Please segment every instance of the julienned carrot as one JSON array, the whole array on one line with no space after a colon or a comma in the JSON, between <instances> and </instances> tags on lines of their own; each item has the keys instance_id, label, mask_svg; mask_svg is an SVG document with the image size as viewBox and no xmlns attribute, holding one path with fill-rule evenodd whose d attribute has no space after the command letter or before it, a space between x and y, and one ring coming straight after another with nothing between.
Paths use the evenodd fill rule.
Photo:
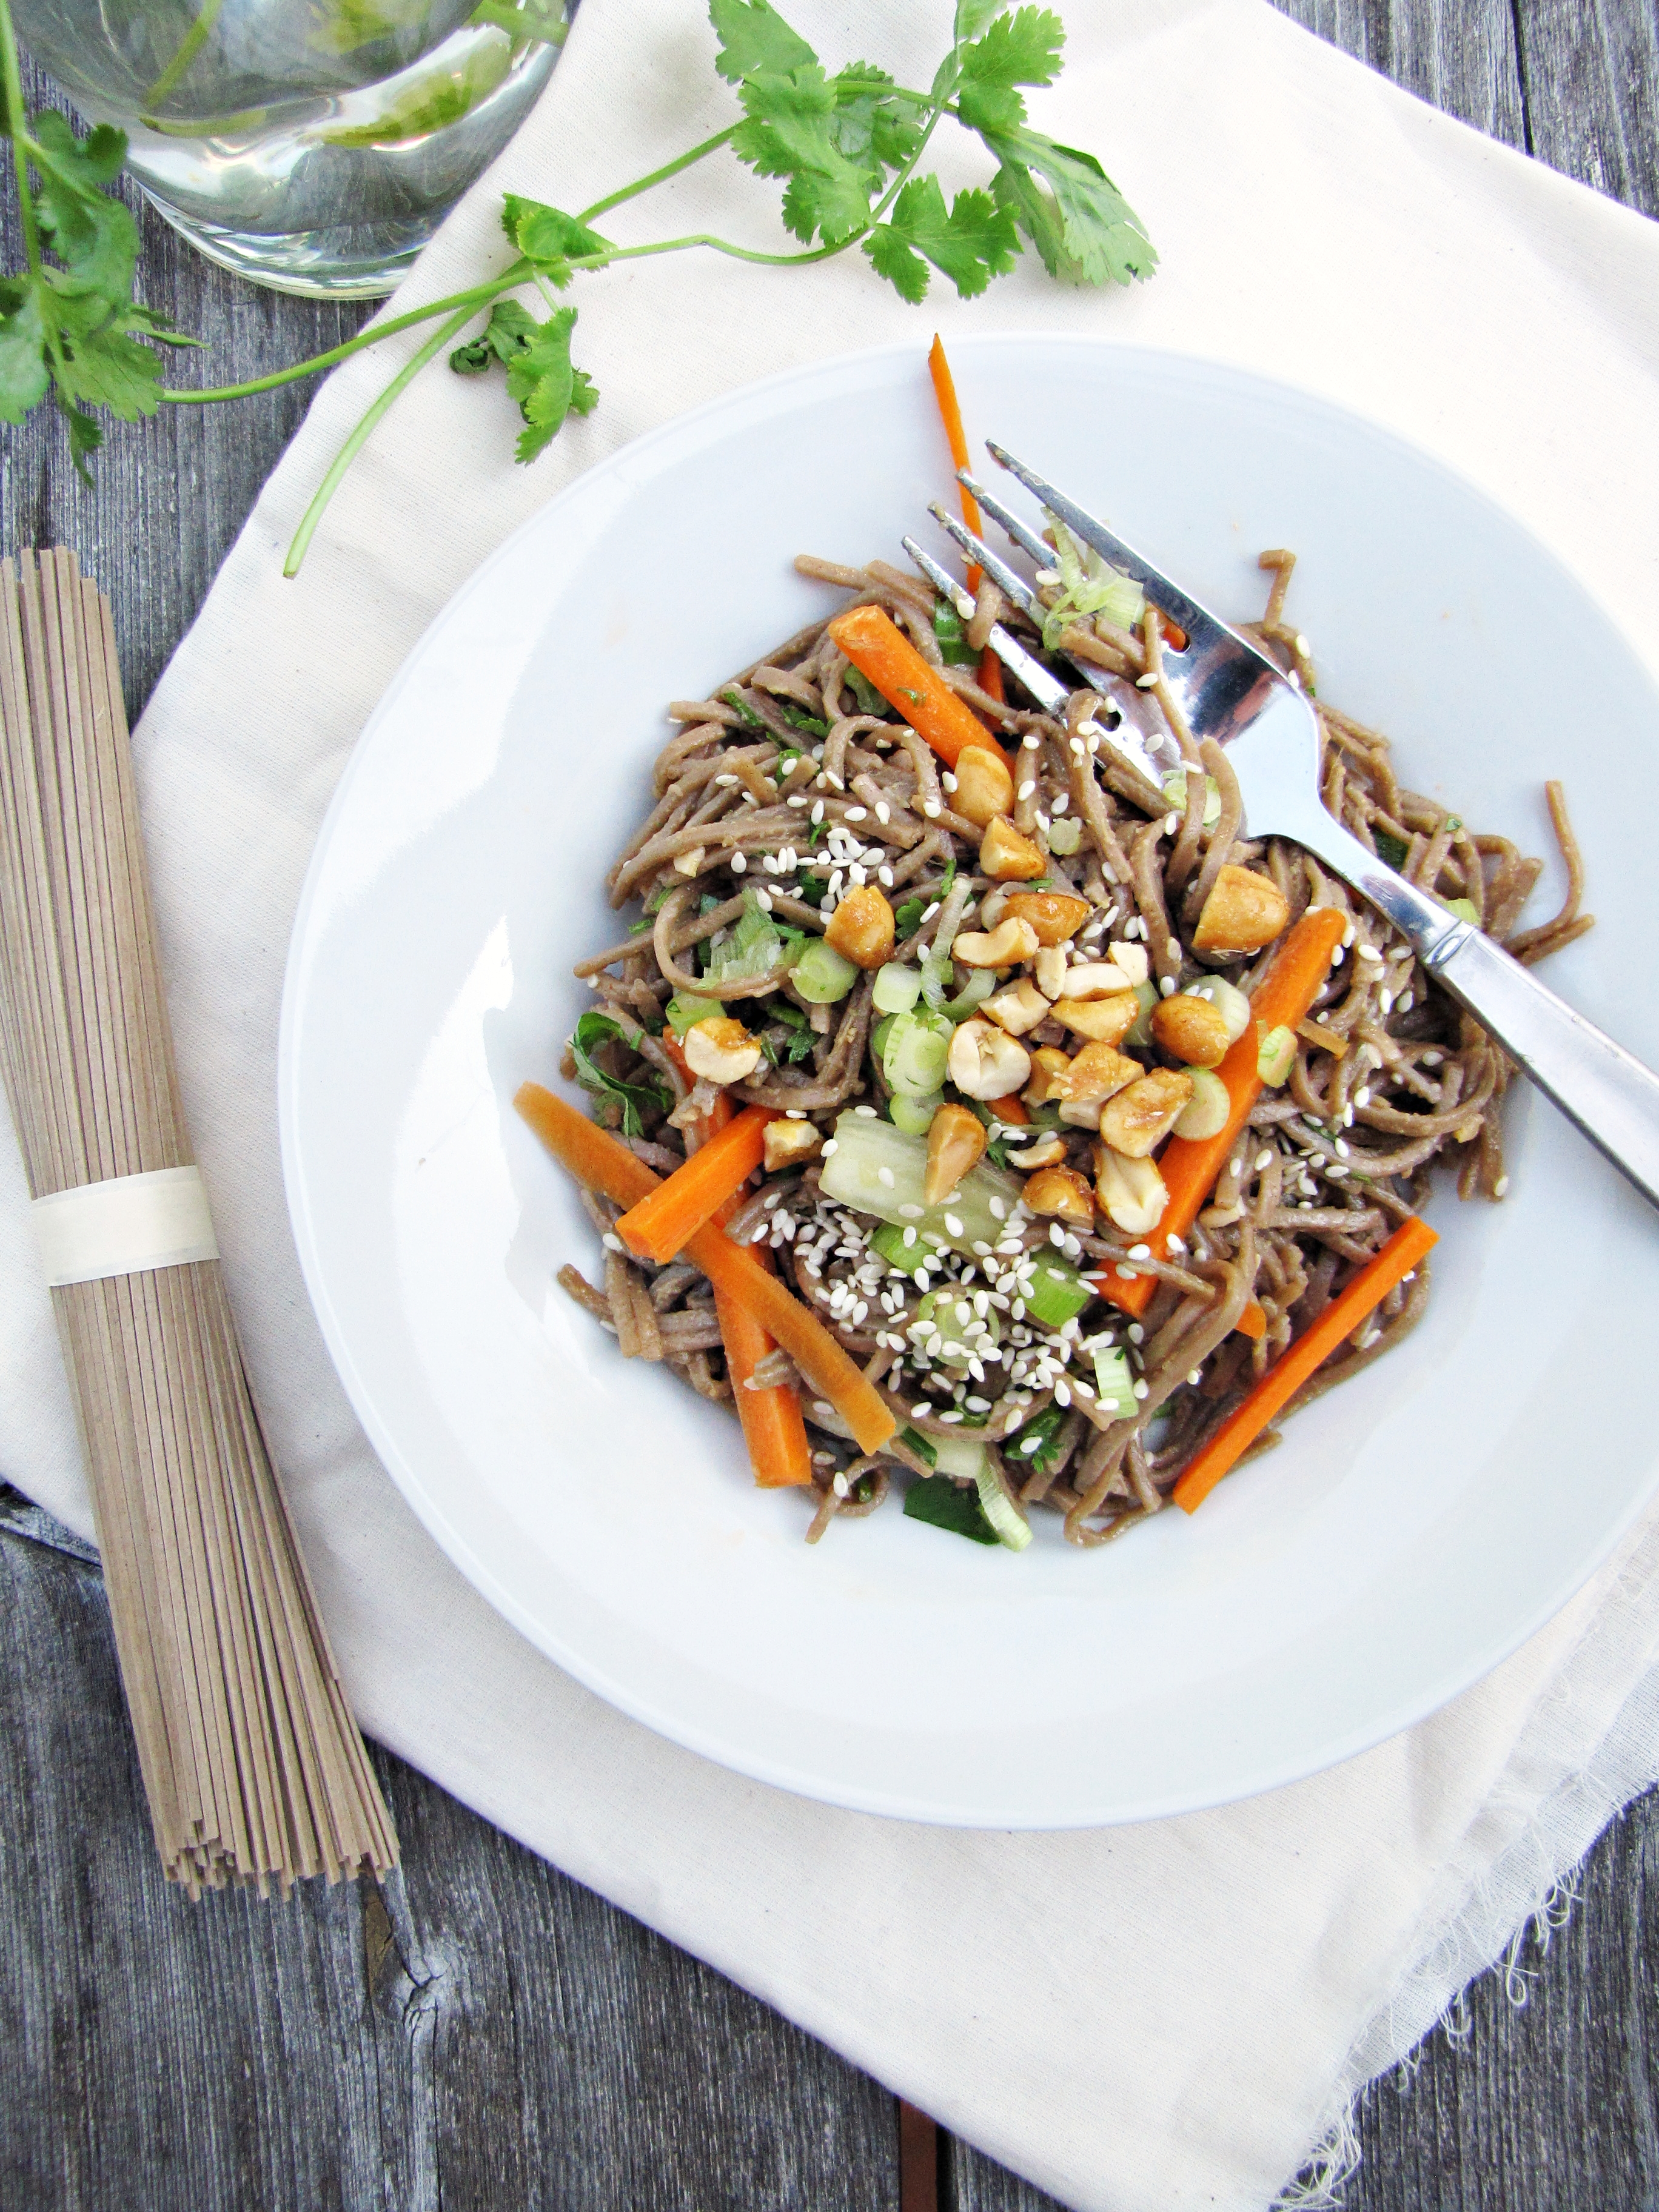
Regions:
<instances>
[{"instance_id":1,"label":"julienned carrot","mask_svg":"<svg viewBox=\"0 0 1659 2212\"><path fill-rule=\"evenodd\" d=\"M988 1109L994 1119L1010 1126L1029 1125L1030 1114L1018 1094L1011 1094L1004 1097L988 1102Z\"/></svg>"},{"instance_id":2,"label":"julienned carrot","mask_svg":"<svg viewBox=\"0 0 1659 2212\"><path fill-rule=\"evenodd\" d=\"M1292 930L1250 1002L1251 1021L1216 1070L1227 1091L1231 1107L1226 1122L1215 1136L1200 1139L1172 1139L1157 1158L1168 1197L1165 1211L1149 1240L1154 1256L1166 1257L1170 1237L1184 1237L1203 1208L1262 1087L1257 1068L1261 1036L1278 1026L1293 1027L1306 1016L1329 973L1331 958L1346 928L1346 915L1333 908L1306 912ZM1103 1284L1103 1294L1123 1310L1139 1316L1152 1299L1158 1279L1147 1274L1127 1279L1111 1274Z\"/></svg>"},{"instance_id":3,"label":"julienned carrot","mask_svg":"<svg viewBox=\"0 0 1659 2212\"><path fill-rule=\"evenodd\" d=\"M775 1348L772 1336L745 1308L740 1299L716 1287L714 1303L726 1358L728 1376L757 1483L768 1488L804 1485L811 1481L811 1453L796 1391L787 1383L756 1390L747 1387L758 1364ZM770 1263L763 1255L755 1255L757 1263L769 1270Z\"/></svg>"},{"instance_id":4,"label":"julienned carrot","mask_svg":"<svg viewBox=\"0 0 1659 2212\"><path fill-rule=\"evenodd\" d=\"M762 1162L765 1127L778 1116L774 1109L750 1104L709 1137L647 1197L621 1217L615 1226L623 1241L637 1254L661 1266L674 1258L696 1229L714 1218Z\"/></svg>"},{"instance_id":5,"label":"julienned carrot","mask_svg":"<svg viewBox=\"0 0 1659 2212\"><path fill-rule=\"evenodd\" d=\"M935 333L928 358L930 374L954 465L958 471L970 468L970 458L954 381L939 337ZM1000 702L1005 698L1001 664L988 645L981 653L978 670L980 687ZM964 524L977 537L983 537L983 522L975 498L965 485L957 485ZM969 592L977 594L983 573L975 563L966 572Z\"/></svg>"},{"instance_id":6,"label":"julienned carrot","mask_svg":"<svg viewBox=\"0 0 1659 2212\"><path fill-rule=\"evenodd\" d=\"M951 768L965 745L996 750L997 739L941 678L881 609L865 604L848 610L830 622L828 632L849 661Z\"/></svg>"},{"instance_id":7,"label":"julienned carrot","mask_svg":"<svg viewBox=\"0 0 1659 2212\"><path fill-rule=\"evenodd\" d=\"M1176 1503L1191 1514L1294 1395L1395 1285L1420 1262L1437 1241L1437 1233L1414 1215L1407 1220L1229 1415L1188 1465L1172 1492Z\"/></svg>"},{"instance_id":8,"label":"julienned carrot","mask_svg":"<svg viewBox=\"0 0 1659 2212\"><path fill-rule=\"evenodd\" d=\"M1266 1335L1267 1329L1267 1318L1265 1311L1259 1301L1253 1298L1247 1304L1236 1327L1236 1332L1255 1341Z\"/></svg>"},{"instance_id":9,"label":"julienned carrot","mask_svg":"<svg viewBox=\"0 0 1659 2212\"><path fill-rule=\"evenodd\" d=\"M787 1352L814 1389L838 1411L865 1452L879 1449L897 1426L883 1398L830 1333L750 1253L732 1242L718 1226L708 1223L696 1231L684 1248L684 1257L708 1276L718 1292L724 1291ZM514 1096L514 1107L556 1158L581 1182L629 1209L658 1186L659 1179L623 1145L569 1104L534 1083L525 1083Z\"/></svg>"}]
</instances>

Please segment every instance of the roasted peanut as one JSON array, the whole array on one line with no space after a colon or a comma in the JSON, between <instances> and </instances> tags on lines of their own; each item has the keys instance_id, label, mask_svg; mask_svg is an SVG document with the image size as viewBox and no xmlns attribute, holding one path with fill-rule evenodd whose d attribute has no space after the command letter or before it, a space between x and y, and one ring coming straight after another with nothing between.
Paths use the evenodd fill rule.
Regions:
<instances>
[{"instance_id":1,"label":"roasted peanut","mask_svg":"<svg viewBox=\"0 0 1659 2212\"><path fill-rule=\"evenodd\" d=\"M708 1018L686 1030L683 1047L686 1060L695 1074L720 1085L744 1079L754 1072L762 1057L762 1046L737 1019L724 1016Z\"/></svg>"},{"instance_id":2,"label":"roasted peanut","mask_svg":"<svg viewBox=\"0 0 1659 2212\"><path fill-rule=\"evenodd\" d=\"M1066 1095L1059 1108L1061 1120L1073 1126L1098 1127L1101 1109L1106 1102L1145 1073L1141 1064L1106 1043L1091 1042L1071 1060Z\"/></svg>"},{"instance_id":3,"label":"roasted peanut","mask_svg":"<svg viewBox=\"0 0 1659 2212\"><path fill-rule=\"evenodd\" d=\"M1018 914L1030 922L1042 946L1056 946L1073 937L1087 920L1091 910L1088 902L1071 895L1049 891L1021 891L1006 894L1006 911Z\"/></svg>"},{"instance_id":4,"label":"roasted peanut","mask_svg":"<svg viewBox=\"0 0 1659 2212\"><path fill-rule=\"evenodd\" d=\"M1049 1004L1029 978L1021 977L1016 983L985 1001L984 1012L1012 1035L1023 1036L1047 1018L1050 1012Z\"/></svg>"},{"instance_id":5,"label":"roasted peanut","mask_svg":"<svg viewBox=\"0 0 1659 2212\"><path fill-rule=\"evenodd\" d=\"M1099 1133L1111 1149L1130 1158L1146 1158L1168 1133L1193 1094L1193 1078L1184 1071L1158 1069L1144 1075L1110 1098L1101 1110Z\"/></svg>"},{"instance_id":6,"label":"roasted peanut","mask_svg":"<svg viewBox=\"0 0 1659 2212\"><path fill-rule=\"evenodd\" d=\"M985 1153L988 1136L983 1124L967 1109L953 1103L945 1103L935 1111L928 1128L924 1196L928 1206L940 1204Z\"/></svg>"},{"instance_id":7,"label":"roasted peanut","mask_svg":"<svg viewBox=\"0 0 1659 2212\"><path fill-rule=\"evenodd\" d=\"M1148 980L1149 963L1146 947L1142 944L1121 939L1109 947L1111 962L1127 979L1132 987L1139 987Z\"/></svg>"},{"instance_id":8,"label":"roasted peanut","mask_svg":"<svg viewBox=\"0 0 1659 2212\"><path fill-rule=\"evenodd\" d=\"M1264 948L1282 933L1289 919L1288 902L1270 878L1230 863L1221 868L1203 907L1192 942L1200 951L1249 952Z\"/></svg>"},{"instance_id":9,"label":"roasted peanut","mask_svg":"<svg viewBox=\"0 0 1659 2212\"><path fill-rule=\"evenodd\" d=\"M1024 1103L1030 1108L1066 1098L1069 1094L1073 1063L1065 1053L1054 1047L1040 1047L1031 1055L1032 1064L1031 1079L1024 1093Z\"/></svg>"},{"instance_id":10,"label":"roasted peanut","mask_svg":"<svg viewBox=\"0 0 1659 2212\"><path fill-rule=\"evenodd\" d=\"M1006 916L993 933L958 933L951 946L952 956L968 966L983 969L1007 968L1027 962L1036 951L1036 941L1029 925L1013 917Z\"/></svg>"},{"instance_id":11,"label":"roasted peanut","mask_svg":"<svg viewBox=\"0 0 1659 2212\"><path fill-rule=\"evenodd\" d=\"M1133 992L1125 991L1102 999L1078 1000L1066 996L1054 1004L1052 1013L1067 1028L1092 1041L1118 1045L1133 1028L1139 1012L1139 1000Z\"/></svg>"},{"instance_id":12,"label":"roasted peanut","mask_svg":"<svg viewBox=\"0 0 1659 2212\"><path fill-rule=\"evenodd\" d=\"M1133 989L1135 981L1114 961L1082 963L1070 968L1066 972L1063 995L1071 999L1084 1000L1109 996Z\"/></svg>"},{"instance_id":13,"label":"roasted peanut","mask_svg":"<svg viewBox=\"0 0 1659 2212\"><path fill-rule=\"evenodd\" d=\"M946 1066L950 1079L965 1096L986 1101L1005 1097L1020 1089L1030 1073L1030 1058L1025 1048L1012 1037L988 1022L975 1018L959 1024L953 1033Z\"/></svg>"},{"instance_id":14,"label":"roasted peanut","mask_svg":"<svg viewBox=\"0 0 1659 2212\"><path fill-rule=\"evenodd\" d=\"M1167 1052L1188 1065L1212 1069L1225 1057L1230 1043L1226 1020L1218 1008L1206 999L1186 993L1160 1000L1151 1016L1149 1026L1157 1042Z\"/></svg>"},{"instance_id":15,"label":"roasted peanut","mask_svg":"<svg viewBox=\"0 0 1659 2212\"><path fill-rule=\"evenodd\" d=\"M1055 1216L1085 1227L1091 1227L1094 1217L1093 1199L1087 1182L1080 1173L1066 1166L1042 1167L1027 1179L1022 1194L1024 1204L1033 1214Z\"/></svg>"},{"instance_id":16,"label":"roasted peanut","mask_svg":"<svg viewBox=\"0 0 1659 2212\"><path fill-rule=\"evenodd\" d=\"M1016 1164L1027 1171L1062 1162L1066 1158L1066 1147L1063 1139L1051 1132L1041 1136L1033 1143L1020 1149Z\"/></svg>"},{"instance_id":17,"label":"roasted peanut","mask_svg":"<svg viewBox=\"0 0 1659 2212\"><path fill-rule=\"evenodd\" d=\"M1047 1000L1053 1001L1065 994L1067 956L1060 946L1043 946L1039 949L1034 961L1034 975L1038 988Z\"/></svg>"},{"instance_id":18,"label":"roasted peanut","mask_svg":"<svg viewBox=\"0 0 1659 2212\"><path fill-rule=\"evenodd\" d=\"M980 849L980 866L982 872L996 881L1028 880L1042 876L1047 865L1042 852L1000 814L992 819L985 831Z\"/></svg>"},{"instance_id":19,"label":"roasted peanut","mask_svg":"<svg viewBox=\"0 0 1659 2212\"><path fill-rule=\"evenodd\" d=\"M1096 1147L1096 1196L1102 1209L1121 1231L1143 1237L1156 1228L1168 1204L1167 1191L1155 1163L1151 1158L1126 1157L1102 1143Z\"/></svg>"},{"instance_id":20,"label":"roasted peanut","mask_svg":"<svg viewBox=\"0 0 1659 2212\"><path fill-rule=\"evenodd\" d=\"M770 1175L816 1156L823 1145L822 1133L810 1121L781 1118L768 1123L763 1135L764 1167Z\"/></svg>"},{"instance_id":21,"label":"roasted peanut","mask_svg":"<svg viewBox=\"0 0 1659 2212\"><path fill-rule=\"evenodd\" d=\"M893 909L881 890L873 885L855 885L843 894L824 931L824 939L831 948L865 970L879 967L891 957L895 943L895 920Z\"/></svg>"},{"instance_id":22,"label":"roasted peanut","mask_svg":"<svg viewBox=\"0 0 1659 2212\"><path fill-rule=\"evenodd\" d=\"M1014 801L1013 776L1001 751L969 744L963 748L954 765L957 785L950 802L954 811L983 829L994 817L1008 812Z\"/></svg>"}]
</instances>

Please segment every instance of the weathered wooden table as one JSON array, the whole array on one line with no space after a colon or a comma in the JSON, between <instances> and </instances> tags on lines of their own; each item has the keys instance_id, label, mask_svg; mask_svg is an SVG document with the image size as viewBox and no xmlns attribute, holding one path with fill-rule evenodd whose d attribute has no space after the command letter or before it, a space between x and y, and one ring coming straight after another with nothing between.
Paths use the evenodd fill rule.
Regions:
<instances>
[{"instance_id":1,"label":"weathered wooden table","mask_svg":"<svg viewBox=\"0 0 1659 2212\"><path fill-rule=\"evenodd\" d=\"M95 1563L14 1493L0 1494L0 1669L8 1712L0 1752L0 2014L9 2059L0 2109L0 2206L197 2212L446 2211L904 2211L1036 2212L1049 2201L960 2144L935 2144L887 2093L745 1994L512 1844L395 1759L379 1759L404 1846L404 1869L384 1892L308 1890L283 1908L222 1897L192 1906L163 1882L150 1840ZM1659 2203L1659 1914L1644 1886L1659 1873L1659 1792L1620 1820L1590 1855L1574 1915L1545 1954L1527 1954L1524 2009L1489 1975L1470 1996L1466 2033L1431 2037L1414 2076L1376 2086L1362 2105L1363 2167L1346 2194L1353 2212L1624 2212ZM1659 0L1278 0L1290 14L1434 103L1650 215L1659 214ZM68 543L112 593L135 713L190 621L308 396L296 387L222 410L172 411L112 439L91 493L76 485L60 428L42 415L4 440L0 544ZM339 341L363 313L261 294L202 262L143 210L143 296L213 343L216 379L250 377Z\"/></svg>"}]
</instances>

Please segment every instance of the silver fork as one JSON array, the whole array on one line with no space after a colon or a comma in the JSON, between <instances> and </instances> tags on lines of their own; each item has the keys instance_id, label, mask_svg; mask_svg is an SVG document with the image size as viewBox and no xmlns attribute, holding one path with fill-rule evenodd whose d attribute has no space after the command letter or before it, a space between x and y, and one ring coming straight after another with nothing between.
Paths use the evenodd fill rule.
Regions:
<instances>
[{"instance_id":1,"label":"silver fork","mask_svg":"<svg viewBox=\"0 0 1659 2212\"><path fill-rule=\"evenodd\" d=\"M994 457L1079 539L1141 586L1149 599L1187 633L1186 647L1164 653L1164 677L1194 736L1225 744L1241 789L1250 836L1280 836L1304 846L1382 913L1440 983L1651 1203L1659 1206L1659 1078L1574 1010L1472 923L1455 916L1385 863L1327 812L1318 792L1318 721L1310 700L1271 659L1078 504L1003 448L987 441ZM1003 630L1000 633L1018 659L1010 659L994 630L993 647L1045 709L1064 702L1066 690ZM1006 592L1012 575L1030 605L1030 588L970 532L940 512L949 532ZM962 479L1024 549L1048 549L964 471ZM937 584L943 579L960 611L968 595L924 556L921 563Z\"/></svg>"}]
</instances>

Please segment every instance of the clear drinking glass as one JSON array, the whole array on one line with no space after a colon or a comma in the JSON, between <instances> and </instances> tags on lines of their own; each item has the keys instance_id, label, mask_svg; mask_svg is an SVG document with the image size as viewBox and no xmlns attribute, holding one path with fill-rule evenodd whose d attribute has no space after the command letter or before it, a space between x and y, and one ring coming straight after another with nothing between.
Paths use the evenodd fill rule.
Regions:
<instances>
[{"instance_id":1,"label":"clear drinking glass","mask_svg":"<svg viewBox=\"0 0 1659 2212\"><path fill-rule=\"evenodd\" d=\"M565 0L12 0L19 38L89 121L114 123L129 135L129 167L158 211L211 259L282 291L366 297L389 291L454 202L507 142L545 84L566 31Z\"/></svg>"}]
</instances>

